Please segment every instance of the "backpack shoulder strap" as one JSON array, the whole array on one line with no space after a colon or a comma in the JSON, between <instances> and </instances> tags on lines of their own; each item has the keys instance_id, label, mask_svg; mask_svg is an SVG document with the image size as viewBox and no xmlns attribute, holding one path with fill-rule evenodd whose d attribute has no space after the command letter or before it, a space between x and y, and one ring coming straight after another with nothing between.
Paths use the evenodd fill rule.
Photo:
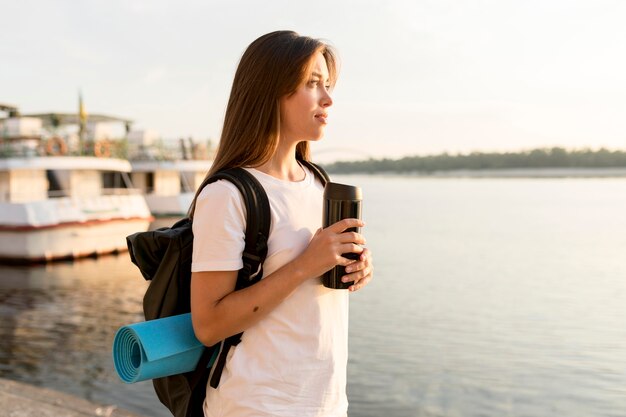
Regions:
<instances>
[{"instance_id":1,"label":"backpack shoulder strap","mask_svg":"<svg viewBox=\"0 0 626 417\"><path fill-rule=\"evenodd\" d=\"M331 181L329 176L325 170L320 166L310 161L303 160L302 159L297 160L303 165L313 172L315 176L319 179L323 186L324 185Z\"/></svg>"},{"instance_id":2,"label":"backpack shoulder strap","mask_svg":"<svg viewBox=\"0 0 626 417\"><path fill-rule=\"evenodd\" d=\"M242 289L259 281L262 277L262 265L267 255L268 248L267 243L271 222L269 201L266 193L262 186L255 177L243 168L232 168L214 174L206 183L211 183L221 179L227 180L236 186L242 195L247 214L245 236L245 245L242 257L244 266L239 272L236 289Z\"/></svg>"},{"instance_id":3,"label":"backpack shoulder strap","mask_svg":"<svg viewBox=\"0 0 626 417\"><path fill-rule=\"evenodd\" d=\"M232 168L218 172L206 180L201 187L221 179L227 180L236 186L242 195L247 214L245 236L245 246L242 256L243 268L238 272L236 290L245 288L259 281L263 275L263 263L267 257L269 232L271 224L271 217L269 200L265 191L262 186L255 177L243 168ZM217 357L209 376L209 383L214 389L218 386L230 347L239 344L243 333L238 333L219 343ZM207 348L197 366L193 377L196 382L197 377L208 365L212 356Z\"/></svg>"}]
</instances>

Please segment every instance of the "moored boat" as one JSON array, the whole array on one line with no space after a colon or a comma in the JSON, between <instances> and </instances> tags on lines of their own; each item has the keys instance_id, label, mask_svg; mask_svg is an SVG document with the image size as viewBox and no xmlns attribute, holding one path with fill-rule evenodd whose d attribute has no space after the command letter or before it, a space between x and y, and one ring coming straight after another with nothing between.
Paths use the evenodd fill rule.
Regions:
<instances>
[{"instance_id":1,"label":"moored boat","mask_svg":"<svg viewBox=\"0 0 626 417\"><path fill-rule=\"evenodd\" d=\"M132 170L131 178L133 183L143 194L152 214L158 218L175 218L184 216L187 212L197 189L204 179L211 165L211 149L210 145L181 140L178 145L166 147L161 143L155 148L151 133L141 131L129 132L128 137Z\"/></svg>"},{"instance_id":2,"label":"moored boat","mask_svg":"<svg viewBox=\"0 0 626 417\"><path fill-rule=\"evenodd\" d=\"M131 169L130 163L124 159L84 154L82 142L78 153L72 149L71 142L59 136L43 137L41 133L41 119L36 117L21 117L14 115L3 120L0 132L0 261L15 263L30 263L97 255L127 250L125 237L135 232L147 230L152 217L143 196L133 186L129 176Z\"/></svg>"},{"instance_id":3,"label":"moored boat","mask_svg":"<svg viewBox=\"0 0 626 417\"><path fill-rule=\"evenodd\" d=\"M145 199L152 214L156 217L177 217L184 216L187 212L197 189L206 175L210 166L207 161L195 160L178 160L174 161L131 161L132 167L132 180L144 195Z\"/></svg>"}]
</instances>

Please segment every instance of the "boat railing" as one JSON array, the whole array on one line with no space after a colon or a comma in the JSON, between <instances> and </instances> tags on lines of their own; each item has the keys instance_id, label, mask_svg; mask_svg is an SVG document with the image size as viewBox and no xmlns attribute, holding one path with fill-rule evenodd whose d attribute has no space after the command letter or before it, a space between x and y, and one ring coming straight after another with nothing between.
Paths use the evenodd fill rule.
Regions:
<instances>
[{"instance_id":1,"label":"boat railing","mask_svg":"<svg viewBox=\"0 0 626 417\"><path fill-rule=\"evenodd\" d=\"M108 157L124 159L128 158L128 143L126 139L118 138L95 140L86 140L81 143L57 136L53 136L46 138L39 137L17 138L0 138L0 158L21 158L47 156L87 156Z\"/></svg>"},{"instance_id":2,"label":"boat railing","mask_svg":"<svg viewBox=\"0 0 626 417\"><path fill-rule=\"evenodd\" d=\"M182 139L178 141L166 140L159 140L148 146L131 143L125 138L117 138L79 141L75 138L64 138L60 136L9 138L0 136L0 158L51 156L91 156L138 160L172 161L177 160L211 160L214 156L215 150L210 140L204 141L186 140Z\"/></svg>"},{"instance_id":3,"label":"boat railing","mask_svg":"<svg viewBox=\"0 0 626 417\"><path fill-rule=\"evenodd\" d=\"M128 146L128 159L141 161L146 160L164 161L187 160L211 160L214 156L215 150L210 139L207 142L181 139L179 141L167 140L161 140L154 142L150 146L130 143Z\"/></svg>"},{"instance_id":4,"label":"boat railing","mask_svg":"<svg viewBox=\"0 0 626 417\"><path fill-rule=\"evenodd\" d=\"M34 157L41 156L40 143L40 138L31 138L19 141L0 138L0 158L22 157L20 158L29 157Z\"/></svg>"}]
</instances>

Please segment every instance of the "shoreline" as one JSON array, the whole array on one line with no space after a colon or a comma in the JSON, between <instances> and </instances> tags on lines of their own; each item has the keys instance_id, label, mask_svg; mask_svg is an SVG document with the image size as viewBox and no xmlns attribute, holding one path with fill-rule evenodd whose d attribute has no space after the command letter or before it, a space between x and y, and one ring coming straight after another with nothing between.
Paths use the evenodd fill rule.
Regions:
<instances>
[{"instance_id":1,"label":"shoreline","mask_svg":"<svg viewBox=\"0 0 626 417\"><path fill-rule=\"evenodd\" d=\"M110 417L145 417L126 410L121 409L114 405L107 405L97 404L72 395L51 389L38 387L26 383L0 378L0 417L54 417L58 416L75 417L97 416Z\"/></svg>"},{"instance_id":2,"label":"shoreline","mask_svg":"<svg viewBox=\"0 0 626 417\"><path fill-rule=\"evenodd\" d=\"M462 170L443 170L428 172L415 171L409 172L385 171L370 173L372 172L330 172L331 175L357 175L380 176L397 176L427 178L622 178L626 177L626 168L514 168L508 169Z\"/></svg>"}]
</instances>

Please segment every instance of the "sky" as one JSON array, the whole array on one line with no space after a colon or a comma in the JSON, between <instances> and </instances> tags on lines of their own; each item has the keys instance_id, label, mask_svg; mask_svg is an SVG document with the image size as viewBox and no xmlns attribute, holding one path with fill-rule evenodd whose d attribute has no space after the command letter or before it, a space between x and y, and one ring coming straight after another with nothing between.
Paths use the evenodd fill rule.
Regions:
<instances>
[{"instance_id":1,"label":"sky","mask_svg":"<svg viewBox=\"0 0 626 417\"><path fill-rule=\"evenodd\" d=\"M270 31L287 29L328 41L340 52L341 68L325 138L312 147L317 160L378 158L425 154L512 151L546 147L626 149L626 2L619 0L391 0L384 1L208 0L40 0L0 1L3 36L0 41L0 101L17 105L22 113L77 111L80 88L87 112L115 115L134 120L134 128L155 130L165 138L189 137L218 141L232 80L240 55L254 39Z\"/></svg>"}]
</instances>

